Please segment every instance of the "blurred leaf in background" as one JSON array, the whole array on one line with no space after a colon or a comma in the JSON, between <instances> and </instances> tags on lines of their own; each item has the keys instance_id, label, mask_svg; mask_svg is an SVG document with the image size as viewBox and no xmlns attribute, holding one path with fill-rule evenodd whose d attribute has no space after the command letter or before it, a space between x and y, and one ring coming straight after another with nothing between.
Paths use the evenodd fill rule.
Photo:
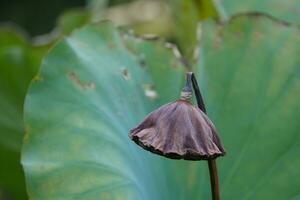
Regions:
<instances>
[{"instance_id":1,"label":"blurred leaf in background","mask_svg":"<svg viewBox=\"0 0 300 200\"><path fill-rule=\"evenodd\" d=\"M85 25L90 22L91 18L91 14L86 10L77 8L78 9L70 9L66 11L59 16L56 29L59 29L59 31L62 35L66 35L69 34L75 29Z\"/></svg>"},{"instance_id":2,"label":"blurred leaf in background","mask_svg":"<svg viewBox=\"0 0 300 200\"><path fill-rule=\"evenodd\" d=\"M107 1L99 0L90 1L90 6L92 10L93 21L98 21L102 19L108 19L115 23L115 24L124 28L132 29L136 35L152 34L167 38L169 40L174 42L178 45L186 59L192 61L196 60L194 53L195 48L197 45L197 25L199 21L209 18L213 18L218 19L223 17L222 12L219 12L220 5L218 1L204 0L183 1L181 0L144 0L132 1L104 9L107 5Z\"/></svg>"},{"instance_id":3,"label":"blurred leaf in background","mask_svg":"<svg viewBox=\"0 0 300 200\"><path fill-rule=\"evenodd\" d=\"M47 46L33 47L22 34L16 33L22 31L17 31L13 28L0 28L0 111L0 128L1 132L0 143L0 178L0 188L4 191L1 193L5 196L11 196L17 199L26 199L25 184L22 169L19 161L20 159L20 151L23 134L23 104L25 95L30 81L39 68L41 58L45 53Z\"/></svg>"},{"instance_id":4,"label":"blurred leaf in background","mask_svg":"<svg viewBox=\"0 0 300 200\"><path fill-rule=\"evenodd\" d=\"M22 169L20 163L20 150L24 131L23 122L23 108L24 98L31 80L38 73L42 58L51 46L62 36L69 33L74 29L86 24L90 20L90 16L87 11L80 9L72 9L61 15L58 20L57 27L50 33L30 39L21 29L16 26L3 26L0 29L0 114L0 160L2 164L0 166L0 199L26 199L27 195L25 189L25 181Z\"/></svg>"},{"instance_id":5,"label":"blurred leaf in background","mask_svg":"<svg viewBox=\"0 0 300 200\"><path fill-rule=\"evenodd\" d=\"M217 6L215 6L214 2L210 0L197 0L189 1L175 0L170 0L169 4L172 9L172 30L171 28L172 34L170 37L172 37L174 41L178 45L186 59L190 61L194 61L197 60L197 55L195 55L195 49L197 46L199 41L197 40L200 35L198 35L197 30L199 21L204 19L211 18L220 19L221 17Z\"/></svg>"},{"instance_id":6,"label":"blurred leaf in background","mask_svg":"<svg viewBox=\"0 0 300 200\"><path fill-rule=\"evenodd\" d=\"M104 14L93 20L96 21L107 19L113 21L117 26L121 26L128 29L133 29L136 34L154 34L166 37L169 37L170 33L170 27L171 13L170 6L167 1L157 0L139 0L135 1L132 1L128 3L124 3L110 7L106 9L100 8L100 10L103 10ZM97 16L100 14L97 9L95 13L95 10L92 14Z\"/></svg>"},{"instance_id":7,"label":"blurred leaf in background","mask_svg":"<svg viewBox=\"0 0 300 200\"><path fill-rule=\"evenodd\" d=\"M271 199L275 200L290 199L299 199L300 179L294 178L300 176L300 160L299 156L300 150L299 124L300 112L299 102L300 98L300 60L299 56L300 50L300 30L298 26L288 25L263 14L249 14L237 15L224 25L217 24L213 22L205 23L203 27L204 34L200 59L200 68L198 72L199 81L206 101L209 115L222 135L223 142L228 152L227 156L219 161L221 192L223 199L251 199L260 200ZM203 184L198 186L202 188ZM204 191L209 193L208 189Z\"/></svg>"},{"instance_id":8,"label":"blurred leaf in background","mask_svg":"<svg viewBox=\"0 0 300 200\"><path fill-rule=\"evenodd\" d=\"M272 15L274 17L296 24L300 24L300 1L296 0L289 0L285 1L279 0L252 0L248 1L230 0L222 0L221 2L224 7L224 9L229 15L233 15L237 13L244 12L251 12L255 11L264 13Z\"/></svg>"},{"instance_id":9,"label":"blurred leaf in background","mask_svg":"<svg viewBox=\"0 0 300 200\"><path fill-rule=\"evenodd\" d=\"M70 1L64 0L53 0L49 1L31 0L1 0L0 5L0 22L4 23L7 22L12 22L16 24L28 32L31 36L35 36L47 33L51 31L55 25L56 19L62 12L69 8L74 7L81 7L85 5L85 0L74 0Z\"/></svg>"}]
</instances>

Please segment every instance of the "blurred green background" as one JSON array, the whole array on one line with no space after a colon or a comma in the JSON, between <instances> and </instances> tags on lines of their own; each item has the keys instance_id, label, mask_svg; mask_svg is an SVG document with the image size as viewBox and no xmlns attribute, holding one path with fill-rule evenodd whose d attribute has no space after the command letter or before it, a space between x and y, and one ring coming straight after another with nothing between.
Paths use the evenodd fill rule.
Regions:
<instances>
[{"instance_id":1,"label":"blurred green background","mask_svg":"<svg viewBox=\"0 0 300 200\"><path fill-rule=\"evenodd\" d=\"M295 119L299 119L299 109L294 105L299 98L299 49L300 1L260 0L241 1L233 0L195 0L191 1L179 0L141 0L137 1L121 0L75 0L71 1L61 0L46 1L30 0L1 0L0 5L0 200L27 199L24 173L20 163L22 141L25 133L30 132L29 128L23 125L23 109L25 96L31 80L39 82L38 72L42 59L53 46L64 37L69 37L73 31L85 25L109 19L123 31L128 31L138 35L148 34L144 38L153 39L153 34L158 35L166 41L175 43L183 55L181 61L197 72L207 101L210 116L224 132L222 136L232 157L228 156L227 161L221 161L221 178L227 179L222 185L227 188L222 193L225 199L239 199L236 193L230 191L230 181L247 194L244 199L260 199L268 197L274 200L271 189L282 189L282 195L277 195L277 199L299 199L299 181L295 181L288 189L281 185L290 185L286 181L300 174L296 172L299 165L298 146L299 138L297 133L300 129ZM142 44L134 42L129 45L139 57L145 57L147 65L155 66L146 72L153 80L157 90L170 82L164 82L161 73L166 72L174 85L181 87L181 74L173 69L163 68L160 64L180 66L184 68L183 64L173 60L172 56L151 43ZM278 136L271 146L274 155L269 160L262 157L255 165L247 165L266 151L262 148L269 142L255 142L256 135L261 140L274 137L277 128L286 135L282 138ZM161 98L146 105L146 111L176 97L171 91L176 91L180 88L171 86L168 91L160 91ZM269 108L270 102L278 100L278 112ZM250 185L242 184L240 179L245 171L250 173L245 176ZM28 182L34 183L38 179L32 178L29 168L28 173ZM256 175L264 177L258 183L250 178ZM215 80L227 89L225 94L220 87L210 80ZM250 98L256 96L257 106L249 103ZM254 129L258 133L251 138L244 136L250 134ZM281 177L277 176L282 169L289 175ZM249 16L238 18L238 14L250 12ZM288 122L278 120L281 114L289 120ZM205 21L218 21L219 25L211 25ZM238 108L245 110L244 115L240 117ZM75 40L82 41L81 36L71 36ZM157 62L147 60L147 56L156 58ZM295 158L291 168L287 160ZM263 193L259 190L264 186L268 192ZM280 140L288 150L280 148ZM166 195L172 193L175 189L171 187ZM202 191L204 200L209 194ZM159 57L160 52L165 56L165 60ZM249 160L244 160L244 155L249 155ZM177 167L174 171L187 168ZM245 134L235 133L237 129ZM265 123L267 127L261 127L261 123ZM242 145L232 144L238 141ZM163 169L168 169L163 162ZM220 68L214 68L214 66L225 66ZM275 72L268 77L270 71ZM252 71L246 66L251 65ZM95 81L101 85L101 80ZM231 86L235 84L242 88ZM290 140L296 138L294 143ZM255 188L252 192L250 186ZM191 194L187 199L192 199ZM237 138L232 137L239 134Z\"/></svg>"},{"instance_id":2,"label":"blurred green background","mask_svg":"<svg viewBox=\"0 0 300 200\"><path fill-rule=\"evenodd\" d=\"M0 21L3 23L9 22L14 23L18 25L32 36L48 33L55 27L56 23L56 18L63 12L67 9L74 7L81 7L85 6L85 1L81 0L67 1L61 1L57 0L49 2L50 1L44 1L32 0L28 1L16 0L11 1L7 0L2 0L0 8Z\"/></svg>"}]
</instances>

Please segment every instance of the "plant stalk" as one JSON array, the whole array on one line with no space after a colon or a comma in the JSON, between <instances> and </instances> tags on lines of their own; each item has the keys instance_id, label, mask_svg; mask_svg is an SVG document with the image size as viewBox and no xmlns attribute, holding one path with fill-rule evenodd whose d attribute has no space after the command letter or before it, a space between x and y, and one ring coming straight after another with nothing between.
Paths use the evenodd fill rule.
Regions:
<instances>
[{"instance_id":1,"label":"plant stalk","mask_svg":"<svg viewBox=\"0 0 300 200\"><path fill-rule=\"evenodd\" d=\"M211 159L213 160L208 160L209 171L210 175L211 190L212 196L212 200L220 200L219 185L217 170L217 167L215 159Z\"/></svg>"},{"instance_id":2,"label":"plant stalk","mask_svg":"<svg viewBox=\"0 0 300 200\"><path fill-rule=\"evenodd\" d=\"M214 159L209 159L208 162L210 176L211 190L212 196L212 200L220 200L219 185L217 169L216 160ZM188 82L187 87L190 87L191 83L189 82L192 82L193 89L196 97L198 107L201 110L206 114L206 110L204 102L198 85L197 81L193 72L188 72L187 75L187 79L189 83Z\"/></svg>"}]
</instances>

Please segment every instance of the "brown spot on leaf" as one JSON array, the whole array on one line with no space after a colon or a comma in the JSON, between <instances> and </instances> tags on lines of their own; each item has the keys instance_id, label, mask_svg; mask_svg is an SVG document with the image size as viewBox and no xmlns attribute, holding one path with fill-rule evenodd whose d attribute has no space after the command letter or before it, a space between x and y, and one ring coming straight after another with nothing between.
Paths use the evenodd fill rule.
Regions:
<instances>
[{"instance_id":1,"label":"brown spot on leaf","mask_svg":"<svg viewBox=\"0 0 300 200\"><path fill-rule=\"evenodd\" d=\"M43 81L43 77L39 74L35 76L32 80L32 82L39 82Z\"/></svg>"},{"instance_id":2,"label":"brown spot on leaf","mask_svg":"<svg viewBox=\"0 0 300 200\"><path fill-rule=\"evenodd\" d=\"M239 39L241 38L242 34L240 31L236 31L235 34L236 38Z\"/></svg>"},{"instance_id":3,"label":"brown spot on leaf","mask_svg":"<svg viewBox=\"0 0 300 200\"><path fill-rule=\"evenodd\" d=\"M76 72L69 72L68 74L68 78L79 87L82 89L95 89L95 83L91 82L88 82L80 80L78 76L74 73Z\"/></svg>"},{"instance_id":4,"label":"brown spot on leaf","mask_svg":"<svg viewBox=\"0 0 300 200\"><path fill-rule=\"evenodd\" d=\"M261 32L255 31L254 34L255 39L258 40L262 38L263 36L263 34Z\"/></svg>"},{"instance_id":5,"label":"brown spot on leaf","mask_svg":"<svg viewBox=\"0 0 300 200\"><path fill-rule=\"evenodd\" d=\"M24 144L28 142L29 138L29 127L27 126L25 126L24 129L23 142Z\"/></svg>"},{"instance_id":6,"label":"brown spot on leaf","mask_svg":"<svg viewBox=\"0 0 300 200\"><path fill-rule=\"evenodd\" d=\"M129 74L128 69L124 68L122 70L122 76L126 81L130 80L131 76L130 78L130 72Z\"/></svg>"},{"instance_id":7,"label":"brown spot on leaf","mask_svg":"<svg viewBox=\"0 0 300 200\"><path fill-rule=\"evenodd\" d=\"M144 68L146 66L146 62L144 58L140 58L139 60L138 58L138 61L141 67Z\"/></svg>"},{"instance_id":8,"label":"brown spot on leaf","mask_svg":"<svg viewBox=\"0 0 300 200\"><path fill-rule=\"evenodd\" d=\"M139 64L142 68L146 67L146 58L145 54L141 53L137 58L137 60L139 63Z\"/></svg>"},{"instance_id":9,"label":"brown spot on leaf","mask_svg":"<svg viewBox=\"0 0 300 200\"><path fill-rule=\"evenodd\" d=\"M211 38L213 38L212 41L213 48L218 49L219 49L222 43L223 38L222 40L223 36L224 38L224 30L221 28L223 28L222 26L218 26L218 28L215 35Z\"/></svg>"},{"instance_id":10,"label":"brown spot on leaf","mask_svg":"<svg viewBox=\"0 0 300 200\"><path fill-rule=\"evenodd\" d=\"M108 44L108 47L111 49L113 49L117 46L112 42Z\"/></svg>"},{"instance_id":11,"label":"brown spot on leaf","mask_svg":"<svg viewBox=\"0 0 300 200\"><path fill-rule=\"evenodd\" d=\"M179 59L172 59L171 63L170 64L172 68L178 68L178 63L179 65L178 60Z\"/></svg>"},{"instance_id":12,"label":"brown spot on leaf","mask_svg":"<svg viewBox=\"0 0 300 200\"><path fill-rule=\"evenodd\" d=\"M221 38L219 37L215 37L213 40L212 44L214 49L219 49L221 45Z\"/></svg>"}]
</instances>

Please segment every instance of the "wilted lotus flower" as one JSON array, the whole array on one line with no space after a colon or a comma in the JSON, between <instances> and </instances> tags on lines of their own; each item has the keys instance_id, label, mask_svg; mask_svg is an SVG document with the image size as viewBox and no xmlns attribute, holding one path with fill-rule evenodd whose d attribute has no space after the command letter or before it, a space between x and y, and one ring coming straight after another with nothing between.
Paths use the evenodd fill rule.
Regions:
<instances>
[{"instance_id":1,"label":"wilted lotus flower","mask_svg":"<svg viewBox=\"0 0 300 200\"><path fill-rule=\"evenodd\" d=\"M192 89L192 73L188 74L187 84L182 90L180 99L162 106L148 115L140 125L130 131L129 137L137 144L145 149L154 153L174 159L196 160L211 159L224 155L225 151L216 132L216 130L213 124L208 118L205 113L198 108L193 106L191 103Z\"/></svg>"},{"instance_id":2,"label":"wilted lotus flower","mask_svg":"<svg viewBox=\"0 0 300 200\"><path fill-rule=\"evenodd\" d=\"M138 126L130 131L129 136L135 143L147 150L166 157L174 159L197 160L208 160L209 169L212 194L212 200L220 200L217 170L215 159L216 157L225 155L225 151L216 132L216 130L212 122L208 119L200 91L193 73L189 72L187 75L187 82L181 93L180 99L162 106L148 115ZM196 95L197 103L199 108L194 107L191 103L192 89L193 88Z\"/></svg>"}]
</instances>

